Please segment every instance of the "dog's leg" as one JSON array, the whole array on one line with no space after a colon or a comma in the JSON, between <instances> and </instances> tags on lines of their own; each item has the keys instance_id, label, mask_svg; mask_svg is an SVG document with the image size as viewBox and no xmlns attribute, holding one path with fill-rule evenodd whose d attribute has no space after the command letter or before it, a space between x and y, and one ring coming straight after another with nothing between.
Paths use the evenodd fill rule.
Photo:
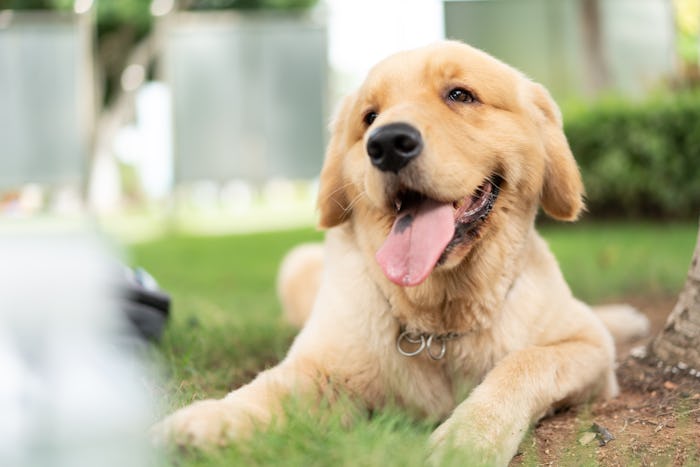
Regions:
<instances>
[{"instance_id":1,"label":"dog's leg","mask_svg":"<svg viewBox=\"0 0 700 467\"><path fill-rule=\"evenodd\" d=\"M551 345L531 347L514 353L501 360L464 402L457 406L452 415L431 435L432 459L438 465L445 452L453 448L484 465L506 465L517 451L518 446L533 421L544 415L547 410L558 402L584 400L598 390L608 396L616 395L617 385L612 366L612 343L593 338L583 337Z\"/></svg>"},{"instance_id":2,"label":"dog's leg","mask_svg":"<svg viewBox=\"0 0 700 467\"><path fill-rule=\"evenodd\" d=\"M250 383L230 393L226 397L217 400L213 399L198 401L175 412L153 427L152 434L155 442L162 443L173 442L180 445L187 445L203 448L226 444L236 439L244 438L249 435L257 428L263 428L268 425L277 417L283 416L283 400L292 395L309 395L318 394L318 386L314 375L310 373L308 365L301 370L302 366L283 361L280 365L261 373Z\"/></svg>"}]
</instances>

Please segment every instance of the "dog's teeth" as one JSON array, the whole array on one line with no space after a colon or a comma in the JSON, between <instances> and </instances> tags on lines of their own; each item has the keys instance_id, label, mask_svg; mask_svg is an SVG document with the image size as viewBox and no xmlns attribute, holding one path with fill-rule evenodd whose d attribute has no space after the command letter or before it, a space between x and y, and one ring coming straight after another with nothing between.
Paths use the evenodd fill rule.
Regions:
<instances>
[{"instance_id":1,"label":"dog's teeth","mask_svg":"<svg viewBox=\"0 0 700 467\"><path fill-rule=\"evenodd\" d=\"M396 199L394 203L395 207L395 209L398 213L400 211L401 207L402 204L400 199Z\"/></svg>"}]
</instances>

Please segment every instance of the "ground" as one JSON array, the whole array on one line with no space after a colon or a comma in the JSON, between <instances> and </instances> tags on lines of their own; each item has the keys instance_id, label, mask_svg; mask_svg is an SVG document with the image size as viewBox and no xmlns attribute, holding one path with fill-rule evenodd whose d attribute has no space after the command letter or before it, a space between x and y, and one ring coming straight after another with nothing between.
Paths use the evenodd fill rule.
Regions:
<instances>
[{"instance_id":1,"label":"ground","mask_svg":"<svg viewBox=\"0 0 700 467\"><path fill-rule=\"evenodd\" d=\"M522 451L510 465L587 465L620 466L634 465L647 466L700 466L700 377L677 369L661 368L653 361L631 357L632 346L626 345L619 349L618 377L621 389L620 395L614 399L560 412L541 421L535 429L533 434L521 447ZM652 336L660 330L674 303L671 298L642 300L633 298L629 300L649 317L652 323ZM634 344L644 345L649 339Z\"/></svg>"}]
</instances>

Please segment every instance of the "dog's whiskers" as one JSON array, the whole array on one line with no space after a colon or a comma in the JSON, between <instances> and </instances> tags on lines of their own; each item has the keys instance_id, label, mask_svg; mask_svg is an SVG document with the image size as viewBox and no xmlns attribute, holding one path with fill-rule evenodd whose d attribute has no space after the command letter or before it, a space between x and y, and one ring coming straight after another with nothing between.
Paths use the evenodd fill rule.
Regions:
<instances>
[{"instance_id":1,"label":"dog's whiskers","mask_svg":"<svg viewBox=\"0 0 700 467\"><path fill-rule=\"evenodd\" d=\"M502 174L498 173L499 172L495 172L487 179L493 186L500 186L505 180ZM485 188L479 187L474 190L473 194L479 196L484 194ZM494 191L490 191L486 194L491 200L495 199L498 195L492 192Z\"/></svg>"},{"instance_id":2,"label":"dog's whiskers","mask_svg":"<svg viewBox=\"0 0 700 467\"><path fill-rule=\"evenodd\" d=\"M329 193L328 197L330 197L335 194L344 189L352 185L352 182L346 182L346 183L336 188L336 189Z\"/></svg>"},{"instance_id":3,"label":"dog's whiskers","mask_svg":"<svg viewBox=\"0 0 700 467\"><path fill-rule=\"evenodd\" d=\"M363 190L350 202L346 209L347 210L349 210L353 208L359 201L362 197L366 195L366 192Z\"/></svg>"},{"instance_id":4,"label":"dog's whiskers","mask_svg":"<svg viewBox=\"0 0 700 467\"><path fill-rule=\"evenodd\" d=\"M362 197L366 195L366 193L363 189L356 197L351 200L347 207L343 208L344 212L343 213L343 219L348 215L349 215L354 206L359 202Z\"/></svg>"},{"instance_id":5,"label":"dog's whiskers","mask_svg":"<svg viewBox=\"0 0 700 467\"><path fill-rule=\"evenodd\" d=\"M328 195L326 199L330 199L331 200L340 208L345 212L346 211L351 207L349 206L345 206L339 201L333 197L333 195L348 187L352 185L351 181L346 183L338 187L330 193Z\"/></svg>"}]
</instances>

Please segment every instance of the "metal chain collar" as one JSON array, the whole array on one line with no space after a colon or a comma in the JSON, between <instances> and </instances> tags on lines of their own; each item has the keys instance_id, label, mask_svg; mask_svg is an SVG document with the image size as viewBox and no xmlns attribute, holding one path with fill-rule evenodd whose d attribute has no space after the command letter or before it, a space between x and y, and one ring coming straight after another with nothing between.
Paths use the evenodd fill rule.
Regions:
<instances>
[{"instance_id":1,"label":"metal chain collar","mask_svg":"<svg viewBox=\"0 0 700 467\"><path fill-rule=\"evenodd\" d=\"M424 350L432 360L440 360L446 355L446 347L447 341L456 339L464 335L453 332L443 334L425 333L420 333L403 330L399 334L396 343L398 352L402 355L408 357L418 356ZM406 346L418 346L413 350L407 350ZM434 352L433 347L439 345L439 352Z\"/></svg>"}]
</instances>

